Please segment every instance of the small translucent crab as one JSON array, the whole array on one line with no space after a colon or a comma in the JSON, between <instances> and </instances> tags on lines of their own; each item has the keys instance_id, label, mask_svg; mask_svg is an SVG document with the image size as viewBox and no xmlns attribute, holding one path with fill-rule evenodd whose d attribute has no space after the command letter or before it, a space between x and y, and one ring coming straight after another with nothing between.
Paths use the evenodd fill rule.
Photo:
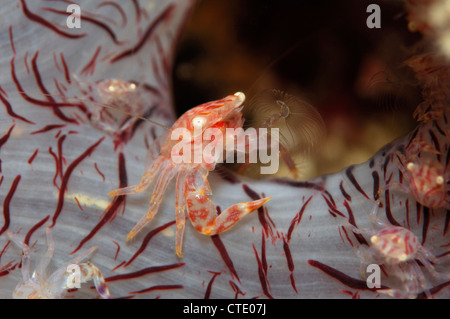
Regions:
<instances>
[{"instance_id":1,"label":"small translucent crab","mask_svg":"<svg viewBox=\"0 0 450 319\"><path fill-rule=\"evenodd\" d=\"M406 165L406 169L403 173L406 177L410 186L409 188L415 199L424 206L437 209L442 208L450 209L450 204L448 200L446 180L443 166L439 162L430 160L420 161L414 160L408 162Z\"/></svg>"},{"instance_id":2,"label":"small translucent crab","mask_svg":"<svg viewBox=\"0 0 450 319\"><path fill-rule=\"evenodd\" d=\"M450 171L446 170L443 164L438 161L434 156L440 152L430 147L430 145L421 139L412 141L411 146L406 149L405 154L399 151L395 152L399 162L398 168L401 172L408 183L408 186L398 183L391 183L384 186L380 191L391 189L397 189L405 193L411 193L417 202L427 207L435 209L444 208L450 210L450 203L447 193L449 189L447 183L450 177ZM422 150L419 158L419 148Z\"/></svg>"},{"instance_id":3,"label":"small translucent crab","mask_svg":"<svg viewBox=\"0 0 450 319\"><path fill-rule=\"evenodd\" d=\"M91 118L91 122L106 132L113 133L126 130L137 119L129 114L133 113L139 114L142 113L142 106L136 98L137 94L135 93L138 87L135 83L123 81L116 79L109 79L96 83L96 90L94 91L94 95L102 104L93 108L94 111Z\"/></svg>"},{"instance_id":4,"label":"small translucent crab","mask_svg":"<svg viewBox=\"0 0 450 319\"><path fill-rule=\"evenodd\" d=\"M366 235L370 236L370 240L369 247L359 245L357 254L361 262L361 272L364 278L366 269L369 264L373 264L384 265L385 269L389 276L397 278L401 285L397 288L383 289L377 291L396 298L416 298L419 293L424 292L429 299L431 295L427 287L427 282L418 262L420 262L434 278L438 278L443 277L438 274L433 265L439 263L438 259L427 249L421 245L414 233L404 227L391 225L383 221L376 216L379 204L378 201L370 215L370 219L374 226L372 229L361 229L348 224L354 233Z\"/></svg>"},{"instance_id":5,"label":"small translucent crab","mask_svg":"<svg viewBox=\"0 0 450 319\"><path fill-rule=\"evenodd\" d=\"M206 155L205 148L213 146L220 140L209 140L203 136L207 129L218 129L225 137L228 129L242 128L243 122L241 110L245 97L244 93L239 92L219 100L202 104L187 111L174 123L161 147L160 155L153 161L144 174L139 184L111 191L109 196L116 196L142 192L148 188L158 174L160 174L150 200L150 205L148 211L128 234L127 240L132 239L157 213L164 194L170 181L176 176L176 197L175 201L176 219L176 254L182 258L182 246L185 223L185 210L195 229L201 233L210 236L221 233L227 230L248 214L260 207L270 199L270 197L248 202L239 203L229 207L217 215L216 206L208 196L212 194L207 178L210 171L214 170L216 163L222 160L215 155ZM202 155L200 161L175 163L173 155L186 155L190 152L194 153L199 149ZM183 137L172 139L172 135L179 129L184 129ZM184 133L189 136L185 138Z\"/></svg>"},{"instance_id":6,"label":"small translucent crab","mask_svg":"<svg viewBox=\"0 0 450 319\"><path fill-rule=\"evenodd\" d=\"M137 121L143 119L150 122L146 117L150 114L155 106L148 103L155 100L153 88L145 84L141 84L115 79L108 79L91 84L94 88L90 98L98 102L93 102L91 121L93 125L106 132L113 135L124 134L125 132L130 135L130 131Z\"/></svg>"},{"instance_id":7,"label":"small translucent crab","mask_svg":"<svg viewBox=\"0 0 450 319\"><path fill-rule=\"evenodd\" d=\"M74 100L81 103L87 108L86 113L89 120L94 127L106 133L114 139L115 144L128 141L133 135L139 121L143 120L157 124L160 124L146 118L156 110L156 102L157 96L155 89L148 85L126 81L114 78L93 82L81 81L75 77L77 85L80 91L86 97Z\"/></svg>"},{"instance_id":8,"label":"small translucent crab","mask_svg":"<svg viewBox=\"0 0 450 319\"><path fill-rule=\"evenodd\" d=\"M81 252L50 275L47 274L47 268L53 256L55 248L54 242L50 226L46 230L48 249L44 256L37 262L35 271L30 275L30 247L17 239L17 235L8 232L8 235L15 244L22 248L22 274L23 280L18 283L12 295L14 299L58 299L64 297L66 289L76 287L80 283L84 283L93 280L96 288L101 297L106 299L110 299L110 295L109 290L99 269L93 264L89 262L85 263L79 263L84 259L89 257L98 247L93 247L87 250Z\"/></svg>"}]
</instances>

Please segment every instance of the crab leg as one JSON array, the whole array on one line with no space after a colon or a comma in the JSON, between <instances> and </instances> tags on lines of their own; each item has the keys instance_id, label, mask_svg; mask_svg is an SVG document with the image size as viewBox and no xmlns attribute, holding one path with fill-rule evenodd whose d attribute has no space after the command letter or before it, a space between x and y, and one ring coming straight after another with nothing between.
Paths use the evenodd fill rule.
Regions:
<instances>
[{"instance_id":1,"label":"crab leg","mask_svg":"<svg viewBox=\"0 0 450 319\"><path fill-rule=\"evenodd\" d=\"M139 221L133 228L129 233L127 237L127 241L133 238L145 225L151 221L158 211L160 205L164 194L170 181L171 181L177 172L176 166L169 161L163 163L162 171L159 177L152 195L150 201L150 205L148 211Z\"/></svg>"},{"instance_id":2,"label":"crab leg","mask_svg":"<svg viewBox=\"0 0 450 319\"><path fill-rule=\"evenodd\" d=\"M186 201L183 195L185 191L185 185L184 181L186 173L183 168L177 176L176 185L176 199L175 203L176 217L176 240L175 238L176 246L176 253L181 259L182 255L182 245L185 226L185 221L186 217L185 215L186 205Z\"/></svg>"},{"instance_id":3,"label":"crab leg","mask_svg":"<svg viewBox=\"0 0 450 319\"><path fill-rule=\"evenodd\" d=\"M268 201L272 197L263 198L255 201L239 203L231 206L218 215L214 204L212 200L207 197L211 192L206 180L208 172L201 172L200 169L195 169L188 173L185 179L186 190L185 191L186 205L189 217L196 230L203 234L212 236L223 232L227 230L248 214L259 208Z\"/></svg>"},{"instance_id":4,"label":"crab leg","mask_svg":"<svg viewBox=\"0 0 450 319\"><path fill-rule=\"evenodd\" d=\"M108 195L111 196L117 196L124 195L132 193L139 193L145 190L149 187L160 170L162 164L164 164L165 159L161 156L155 159L147 170L144 174L139 184L118 189L110 191Z\"/></svg>"}]
</instances>

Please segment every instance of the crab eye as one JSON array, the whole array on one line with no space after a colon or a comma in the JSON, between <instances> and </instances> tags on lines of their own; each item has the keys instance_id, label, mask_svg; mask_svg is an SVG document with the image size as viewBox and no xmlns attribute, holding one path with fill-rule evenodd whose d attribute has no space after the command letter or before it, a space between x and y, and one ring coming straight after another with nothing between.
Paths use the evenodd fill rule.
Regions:
<instances>
[{"instance_id":1,"label":"crab eye","mask_svg":"<svg viewBox=\"0 0 450 319\"><path fill-rule=\"evenodd\" d=\"M370 241L373 243L371 244L377 245L375 244L379 243L379 237L375 235L373 235L370 239Z\"/></svg>"},{"instance_id":2,"label":"crab eye","mask_svg":"<svg viewBox=\"0 0 450 319\"><path fill-rule=\"evenodd\" d=\"M408 162L406 167L408 171L409 170L410 171L414 169L415 168L415 164L412 162Z\"/></svg>"},{"instance_id":3,"label":"crab eye","mask_svg":"<svg viewBox=\"0 0 450 319\"><path fill-rule=\"evenodd\" d=\"M404 253L400 254L400 255L398 259L401 261L405 261L408 257L409 256L405 253Z\"/></svg>"},{"instance_id":4,"label":"crab eye","mask_svg":"<svg viewBox=\"0 0 450 319\"><path fill-rule=\"evenodd\" d=\"M206 123L206 118L202 116L197 116L192 119L192 124L194 127L195 128L202 128Z\"/></svg>"}]
</instances>

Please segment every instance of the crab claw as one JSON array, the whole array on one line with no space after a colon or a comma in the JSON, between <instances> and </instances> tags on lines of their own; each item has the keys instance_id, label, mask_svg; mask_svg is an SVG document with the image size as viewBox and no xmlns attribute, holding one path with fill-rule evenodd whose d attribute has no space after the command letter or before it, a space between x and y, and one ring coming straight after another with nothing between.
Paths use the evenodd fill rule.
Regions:
<instances>
[{"instance_id":1,"label":"crab claw","mask_svg":"<svg viewBox=\"0 0 450 319\"><path fill-rule=\"evenodd\" d=\"M254 201L235 204L227 208L219 215L217 215L215 205L208 197L197 194L190 194L186 197L188 216L196 230L203 234L211 236L222 233L230 228L247 215L263 205L271 199L271 197L262 198Z\"/></svg>"}]
</instances>

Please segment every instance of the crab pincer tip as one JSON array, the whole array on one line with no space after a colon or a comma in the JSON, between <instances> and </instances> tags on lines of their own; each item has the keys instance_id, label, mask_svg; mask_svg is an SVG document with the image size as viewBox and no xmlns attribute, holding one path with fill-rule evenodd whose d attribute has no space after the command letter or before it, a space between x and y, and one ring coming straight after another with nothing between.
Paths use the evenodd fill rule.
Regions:
<instances>
[{"instance_id":1,"label":"crab pincer tip","mask_svg":"<svg viewBox=\"0 0 450 319\"><path fill-rule=\"evenodd\" d=\"M132 239L133 239L136 234L132 231L129 232L131 233L128 233L126 240L126 242L128 242Z\"/></svg>"},{"instance_id":2,"label":"crab pincer tip","mask_svg":"<svg viewBox=\"0 0 450 319\"><path fill-rule=\"evenodd\" d=\"M269 201L272 197L265 197L267 198L263 198L253 201L249 207L249 210L252 211L259 208Z\"/></svg>"},{"instance_id":3,"label":"crab pincer tip","mask_svg":"<svg viewBox=\"0 0 450 319\"><path fill-rule=\"evenodd\" d=\"M237 92L233 95L237 97L238 103L239 105L244 102L245 98L246 98L244 93L242 92Z\"/></svg>"}]
</instances>

